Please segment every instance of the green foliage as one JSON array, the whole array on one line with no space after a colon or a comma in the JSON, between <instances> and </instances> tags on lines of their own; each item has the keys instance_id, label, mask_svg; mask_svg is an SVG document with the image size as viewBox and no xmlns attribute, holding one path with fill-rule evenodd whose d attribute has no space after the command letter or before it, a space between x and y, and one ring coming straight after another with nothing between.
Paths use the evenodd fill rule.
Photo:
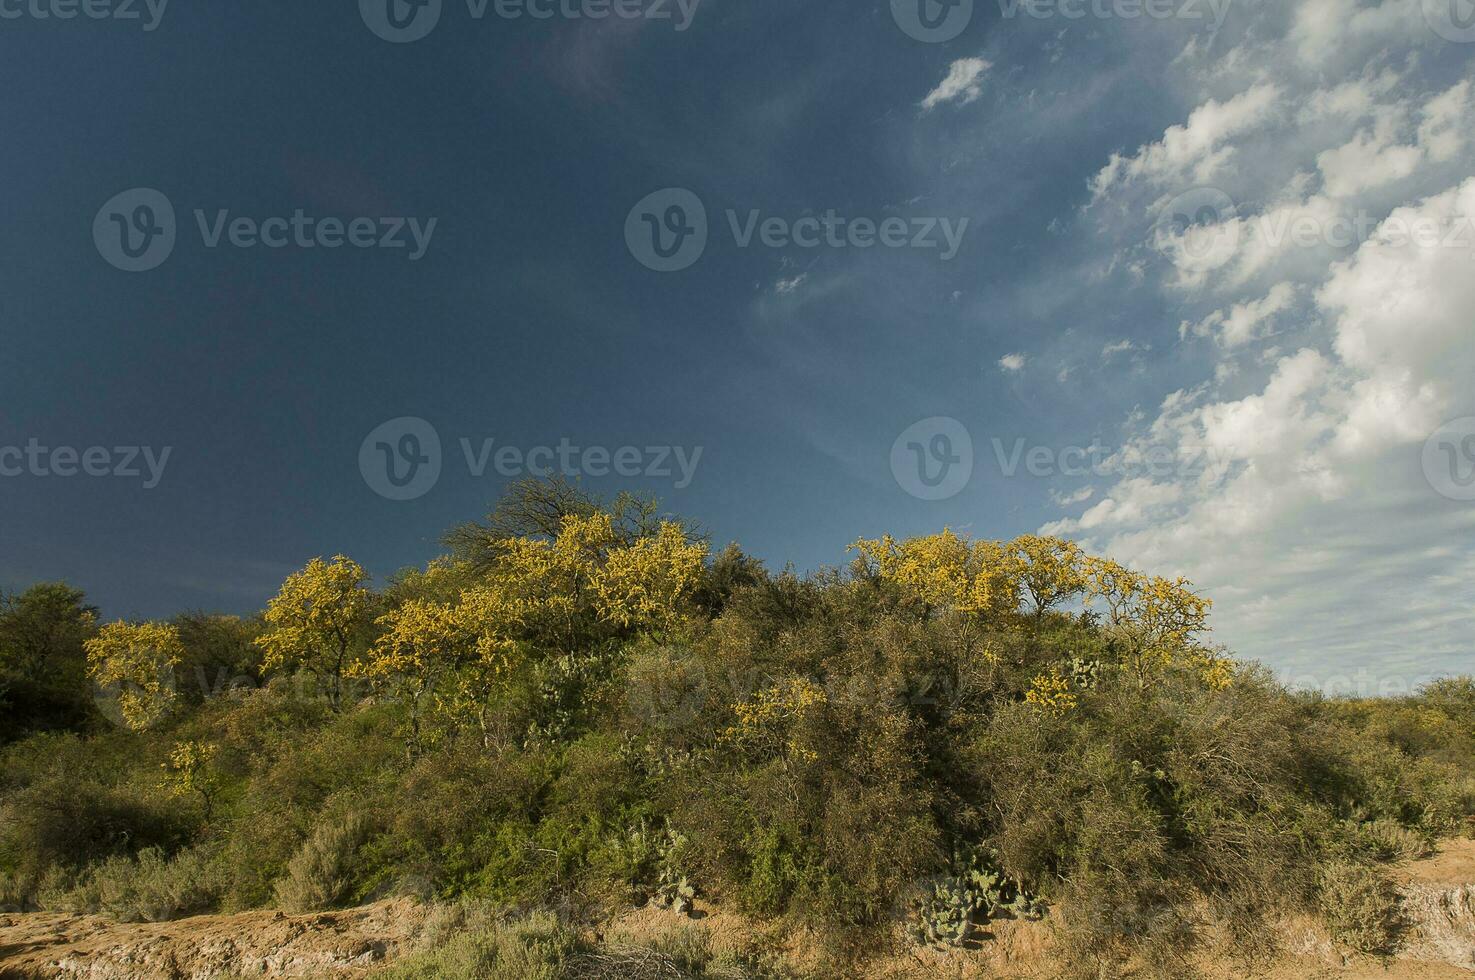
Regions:
<instances>
[{"instance_id":1,"label":"green foliage","mask_svg":"<svg viewBox=\"0 0 1475 980\"><path fill-rule=\"evenodd\" d=\"M368 820L357 814L349 814L318 825L288 863L285 876L276 883L276 895L279 906L289 912L299 913L333 908L350 893L358 850L365 841L369 830Z\"/></svg>"},{"instance_id":2,"label":"green foliage","mask_svg":"<svg viewBox=\"0 0 1475 980\"><path fill-rule=\"evenodd\" d=\"M105 913L123 921L163 921L208 911L215 907L224 891L222 869L197 849L184 850L169 859L160 849L150 847L133 856L115 855L91 866L74 880L65 882L53 877L46 892L39 897L44 908L79 913Z\"/></svg>"},{"instance_id":3,"label":"green foliage","mask_svg":"<svg viewBox=\"0 0 1475 980\"><path fill-rule=\"evenodd\" d=\"M540 913L521 921L460 924L454 936L437 947L407 959L376 975L381 980L557 980L569 976L568 969L575 956L583 947L574 931L563 925L552 914Z\"/></svg>"},{"instance_id":4,"label":"green foliage","mask_svg":"<svg viewBox=\"0 0 1475 980\"><path fill-rule=\"evenodd\" d=\"M0 805L0 870L17 872L34 881L51 869L75 869L106 858L150 847L172 850L187 839L191 828L187 815L151 787L119 786L80 774L50 771L7 793Z\"/></svg>"},{"instance_id":5,"label":"green foliage","mask_svg":"<svg viewBox=\"0 0 1475 980\"><path fill-rule=\"evenodd\" d=\"M1395 947L1402 928L1402 917L1398 892L1386 875L1379 871L1362 865L1339 863L1326 867L1321 875L1320 906L1328 928L1333 938L1355 950L1367 953L1391 953Z\"/></svg>"},{"instance_id":6,"label":"green foliage","mask_svg":"<svg viewBox=\"0 0 1475 980\"><path fill-rule=\"evenodd\" d=\"M262 680L261 650L254 642L264 629L260 620L193 612L176 616L170 623L176 630L183 648L182 662L176 670L179 697L190 707L196 707L211 699L227 696L234 692L254 690Z\"/></svg>"},{"instance_id":7,"label":"green foliage","mask_svg":"<svg viewBox=\"0 0 1475 980\"><path fill-rule=\"evenodd\" d=\"M599 941L590 941L551 913L537 913L524 917L505 917L476 906L461 905L439 909L427 930L427 948L374 975L375 980L629 980L753 980L772 975L751 964L713 950L710 935L699 927L685 926L649 938L615 933Z\"/></svg>"},{"instance_id":8,"label":"green foliage","mask_svg":"<svg viewBox=\"0 0 1475 980\"><path fill-rule=\"evenodd\" d=\"M849 955L873 949L916 897L916 931L925 941L957 945L989 918L1049 913L1069 965L1107 976L1130 960L1169 963L1190 949L1203 913L1246 943L1282 910L1322 907L1337 933L1356 948L1385 949L1397 932L1376 865L1421 854L1442 836L1475 830L1475 681L1450 679L1403 698L1340 700L1290 693L1253 665L1228 666L1198 640L1204 602L1177 584L1106 566L1050 540L970 544L955 536L867 543L852 570L770 574L734 548L699 563L700 539L633 498L603 511L577 487L525 485L485 522L456 531L453 561L401 576L380 595L347 560L301 572L274 601L268 623L197 615L176 618L178 698L142 732L81 724L77 735L39 731L72 723L40 699L0 752L0 908L50 903L137 918L276 905L305 910L405 893L594 917L647 901L688 914L695 899L806 927ZM583 942L553 919L483 919L404 967L403 976L617 976L656 964L669 976L750 975L686 941L663 951ZM0 656L13 700L24 677L90 703L79 655L93 623L79 593L51 587L0 603ZM496 594L497 630L442 631L415 611ZM351 664L372 665L373 692L339 687L336 707L283 673L262 673L261 657L284 670L318 671L329 683ZM1079 598L1096 603L1085 615L1059 611Z\"/></svg>"},{"instance_id":9,"label":"green foliage","mask_svg":"<svg viewBox=\"0 0 1475 980\"><path fill-rule=\"evenodd\" d=\"M672 829L669 824L659 831L653 831L646 820L642 819L621 834L616 835L607 848L609 866L629 888L627 894L633 902L649 901L653 904L682 914L691 913L696 895L695 887L684 871L689 843L685 837Z\"/></svg>"},{"instance_id":10,"label":"green foliage","mask_svg":"<svg viewBox=\"0 0 1475 980\"><path fill-rule=\"evenodd\" d=\"M85 603L84 593L63 583L40 583L19 594L0 592L0 746L30 731L83 730L94 720L86 681L84 643L96 627L97 609Z\"/></svg>"}]
</instances>

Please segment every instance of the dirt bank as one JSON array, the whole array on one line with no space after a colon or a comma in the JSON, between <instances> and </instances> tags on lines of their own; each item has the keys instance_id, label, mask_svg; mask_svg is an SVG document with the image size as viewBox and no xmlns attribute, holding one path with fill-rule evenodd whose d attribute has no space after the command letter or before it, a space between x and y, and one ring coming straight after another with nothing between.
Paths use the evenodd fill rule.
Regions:
<instances>
[{"instance_id":1,"label":"dirt bank","mask_svg":"<svg viewBox=\"0 0 1475 980\"><path fill-rule=\"evenodd\" d=\"M162 923L118 923L101 917L46 913L0 915L0 978L87 978L91 980L207 980L235 974L257 977L301 977L358 976L395 955L418 935L425 916L425 908L409 900L401 899L343 911L300 916L269 912L197 917Z\"/></svg>"}]
</instances>

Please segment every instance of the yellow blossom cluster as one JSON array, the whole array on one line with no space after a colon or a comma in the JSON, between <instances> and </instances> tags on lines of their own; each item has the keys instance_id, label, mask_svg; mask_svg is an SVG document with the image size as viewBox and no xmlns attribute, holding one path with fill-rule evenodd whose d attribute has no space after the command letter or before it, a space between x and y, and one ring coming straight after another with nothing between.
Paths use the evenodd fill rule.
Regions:
<instances>
[{"instance_id":1,"label":"yellow blossom cluster","mask_svg":"<svg viewBox=\"0 0 1475 980\"><path fill-rule=\"evenodd\" d=\"M698 582L708 552L704 543L690 541L681 526L664 521L654 532L631 540L620 536L609 513L564 516L557 534L550 538L512 537L498 542L498 562L484 574L446 562L433 563L424 573L413 573L402 586L413 595L398 602L376 620L380 632L362 663L351 672L381 684L394 683L418 705L418 698L438 685L436 704L455 715L482 714L486 702L518 665L540 652L577 655L613 631L663 630L679 622L685 603Z\"/></svg>"},{"instance_id":2,"label":"yellow blossom cluster","mask_svg":"<svg viewBox=\"0 0 1475 980\"><path fill-rule=\"evenodd\" d=\"M723 740L750 750L778 752L791 759L812 761L817 757L813 750L803 747L798 737L800 727L817 716L829 702L827 692L816 683L802 678L790 678L735 704L733 708L737 723L724 731Z\"/></svg>"},{"instance_id":3,"label":"yellow blossom cluster","mask_svg":"<svg viewBox=\"0 0 1475 980\"><path fill-rule=\"evenodd\" d=\"M95 636L85 642L89 675L100 688L113 696L123 723L130 729L141 730L159 721L168 712L176 697L173 670L183 661L184 649L177 628L168 624L151 622L134 624L120 621L104 625Z\"/></svg>"},{"instance_id":4,"label":"yellow blossom cluster","mask_svg":"<svg viewBox=\"0 0 1475 980\"><path fill-rule=\"evenodd\" d=\"M986 614L1014 610L1018 605L1019 581L1010 558L998 543L989 541L971 542L945 529L942 534L899 541L888 535L878 540L859 540L850 549L859 553L862 570L876 577L895 583L930 607L950 607L966 613Z\"/></svg>"},{"instance_id":5,"label":"yellow blossom cluster","mask_svg":"<svg viewBox=\"0 0 1475 980\"><path fill-rule=\"evenodd\" d=\"M336 706L340 698L341 678L350 665L356 639L366 627L372 614L373 595L365 585L368 575L360 564L339 554L330 563L315 557L300 571L288 577L278 594L269 601L263 617L269 629L254 641L263 651L263 666L267 671L300 667L329 680L328 696Z\"/></svg>"},{"instance_id":6,"label":"yellow blossom cluster","mask_svg":"<svg viewBox=\"0 0 1475 980\"><path fill-rule=\"evenodd\" d=\"M1025 696L1026 701L1042 713L1054 717L1058 717L1074 709L1080 703L1077 694L1073 692L1070 680L1058 666L1053 666L1050 670L1035 677Z\"/></svg>"},{"instance_id":7,"label":"yellow blossom cluster","mask_svg":"<svg viewBox=\"0 0 1475 980\"><path fill-rule=\"evenodd\" d=\"M1029 534L1007 542L971 541L945 529L942 534L899 541L891 537L857 542L851 549L859 553L858 567L862 574L893 584L932 610L945 608L990 619L997 625L1008 625L1026 596L1036 616L1079 597L1088 608L1103 607L1104 628L1122 668L1141 683L1157 672L1177 664L1201 661L1201 677L1212 687L1227 686L1232 670L1218 658L1205 658L1194 642L1197 635L1206 631L1211 601L1194 593L1188 580L1145 576L1108 559L1086 556L1074 542Z\"/></svg>"}]
</instances>

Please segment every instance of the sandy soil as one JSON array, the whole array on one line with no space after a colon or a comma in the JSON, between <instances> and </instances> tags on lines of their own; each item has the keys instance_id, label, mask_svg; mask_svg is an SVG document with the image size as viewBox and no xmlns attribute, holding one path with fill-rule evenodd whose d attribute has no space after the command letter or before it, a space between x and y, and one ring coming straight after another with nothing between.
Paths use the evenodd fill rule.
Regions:
<instances>
[{"instance_id":1,"label":"sandy soil","mask_svg":"<svg viewBox=\"0 0 1475 980\"><path fill-rule=\"evenodd\" d=\"M0 978L70 977L103 980L142 978L168 980L209 980L234 973L263 977L356 976L393 956L417 935L426 913L423 907L402 899L336 912L291 917L271 911L217 916L203 916L162 923L118 923L102 917L47 913L0 914Z\"/></svg>"}]
</instances>

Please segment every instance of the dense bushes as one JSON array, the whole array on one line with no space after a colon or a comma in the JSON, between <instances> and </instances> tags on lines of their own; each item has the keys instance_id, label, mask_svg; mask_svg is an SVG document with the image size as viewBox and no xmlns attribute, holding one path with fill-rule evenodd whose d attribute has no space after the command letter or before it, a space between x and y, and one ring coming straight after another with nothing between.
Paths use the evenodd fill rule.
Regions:
<instances>
[{"instance_id":1,"label":"dense bushes","mask_svg":"<svg viewBox=\"0 0 1475 980\"><path fill-rule=\"evenodd\" d=\"M178 659L234 680L172 702L139 733L90 722L77 734L36 733L0 751L0 906L49 905L146 918L269 905L304 911L401 892L594 918L632 903L721 903L763 918L807 924L847 955L861 955L930 920L932 939L966 935L970 920L1048 909L1067 959L1089 973L1133 957L1165 963L1183 955L1208 919L1245 948L1263 940L1266 920L1285 909L1320 908L1334 934L1354 949L1381 950L1398 940L1379 863L1423 854L1440 836L1471 830L1475 806L1475 683L1452 679L1409 698L1348 702L1290 693L1257 667L1227 663L1196 635L1206 605L1180 582L1146 578L1043 539L975 546L955 537L865 543L850 570L772 576L733 548L702 564L705 545L635 503L610 518L573 490L531 496L455 533L453 556L371 595L356 577L344 588L352 625L293 655L293 636L320 620L292 619L281 602L270 623L183 616L166 632L183 646ZM584 975L619 960L544 918L514 924L482 919L464 936L403 966L401 975ZM259 649L303 671L258 683ZM729 974L693 953L687 975Z\"/></svg>"},{"instance_id":2,"label":"dense bushes","mask_svg":"<svg viewBox=\"0 0 1475 980\"><path fill-rule=\"evenodd\" d=\"M159 848L149 847L134 856L115 855L91 866L74 878L56 868L40 884L38 899L44 907L84 913L106 913L122 921L165 921L181 916L209 911L215 907L224 891L221 868L196 848L184 850L167 859Z\"/></svg>"},{"instance_id":3,"label":"dense bushes","mask_svg":"<svg viewBox=\"0 0 1475 980\"><path fill-rule=\"evenodd\" d=\"M1399 896L1389 878L1377 869L1359 865L1336 863L1325 867L1321 881L1320 905L1333 938L1356 950L1368 953L1386 953L1392 950L1402 925Z\"/></svg>"}]
</instances>

